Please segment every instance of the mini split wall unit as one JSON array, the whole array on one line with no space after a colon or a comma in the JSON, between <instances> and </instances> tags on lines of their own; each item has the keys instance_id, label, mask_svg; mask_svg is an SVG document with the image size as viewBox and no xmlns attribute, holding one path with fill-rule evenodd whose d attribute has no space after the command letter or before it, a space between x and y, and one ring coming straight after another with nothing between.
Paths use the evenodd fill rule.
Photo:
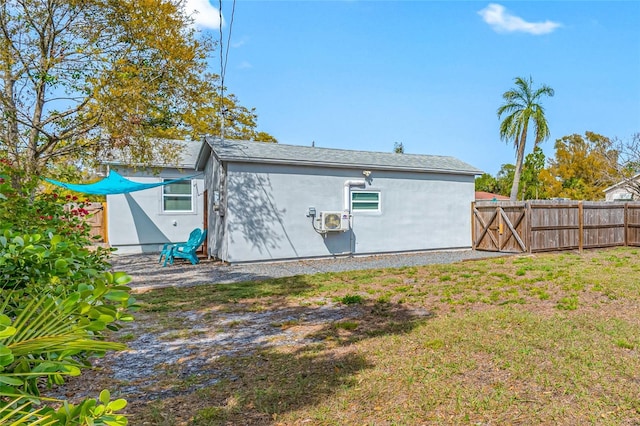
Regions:
<instances>
[{"instance_id":1,"label":"mini split wall unit","mask_svg":"<svg viewBox=\"0 0 640 426\"><path fill-rule=\"evenodd\" d=\"M474 200L474 179L481 171L453 157L356 151L245 141L237 141L206 138L197 157L196 169L204 172L204 185L207 202L206 224L208 229L207 251L209 255L231 263L415 251L453 249L467 249L471 247L470 205Z\"/></svg>"}]
</instances>

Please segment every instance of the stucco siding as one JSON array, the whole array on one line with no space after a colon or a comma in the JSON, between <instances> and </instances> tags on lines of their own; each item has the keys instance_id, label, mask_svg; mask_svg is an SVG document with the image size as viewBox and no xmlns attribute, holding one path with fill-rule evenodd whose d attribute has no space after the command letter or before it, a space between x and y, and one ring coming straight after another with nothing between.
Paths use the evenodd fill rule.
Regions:
<instances>
[{"instance_id":1,"label":"stucco siding","mask_svg":"<svg viewBox=\"0 0 640 426\"><path fill-rule=\"evenodd\" d=\"M342 211L345 207L345 182L352 180L360 181L365 180L361 169L342 169L322 167L271 165L265 164L229 163L227 167L226 186L225 232L228 245L224 261L237 262L327 256L351 253L361 254L470 247L470 205L474 197L474 178L470 175L455 175L412 172L372 171L364 188L354 186L353 190L380 191L380 212L353 212L352 230L345 232L332 232L322 235L313 230L312 218L307 217L308 209L313 206L317 213L324 211Z\"/></svg>"},{"instance_id":2,"label":"stucco siding","mask_svg":"<svg viewBox=\"0 0 640 426\"><path fill-rule=\"evenodd\" d=\"M471 246L470 213L470 206L474 196L474 182L472 177L456 176L438 174L398 173L378 173L368 189L380 189L382 206L380 214L354 211L352 219L356 253L367 253L455 248L465 248Z\"/></svg>"},{"instance_id":3,"label":"stucco siding","mask_svg":"<svg viewBox=\"0 0 640 426\"><path fill-rule=\"evenodd\" d=\"M107 218L108 240L110 245L118 249L117 254L128 254L152 252L158 252L164 243L185 241L192 230L198 227L203 228L203 200L204 178L197 178L192 181L193 212L164 212L162 206L163 186L127 194L107 195ZM128 179L138 182L152 183L168 179L193 176L197 172L174 169L164 169L155 175L152 171L136 171L122 168L117 171Z\"/></svg>"},{"instance_id":4,"label":"stucco siding","mask_svg":"<svg viewBox=\"0 0 640 426\"><path fill-rule=\"evenodd\" d=\"M631 191L624 187L617 187L606 192L605 197L605 201L609 201L609 202L622 200L623 201L630 201L635 199Z\"/></svg>"}]
</instances>

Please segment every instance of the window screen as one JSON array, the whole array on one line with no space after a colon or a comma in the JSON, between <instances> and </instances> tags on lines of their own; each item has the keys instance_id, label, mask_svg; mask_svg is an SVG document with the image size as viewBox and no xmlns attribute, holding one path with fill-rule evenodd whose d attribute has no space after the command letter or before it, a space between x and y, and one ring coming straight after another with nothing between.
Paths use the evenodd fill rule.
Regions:
<instances>
[{"instance_id":1,"label":"window screen","mask_svg":"<svg viewBox=\"0 0 640 426\"><path fill-rule=\"evenodd\" d=\"M380 211L380 192L359 191L357 192L351 192L351 207L352 211Z\"/></svg>"},{"instance_id":2,"label":"window screen","mask_svg":"<svg viewBox=\"0 0 640 426\"><path fill-rule=\"evenodd\" d=\"M192 184L190 180L184 180L163 186L163 211L193 211L192 196Z\"/></svg>"}]
</instances>

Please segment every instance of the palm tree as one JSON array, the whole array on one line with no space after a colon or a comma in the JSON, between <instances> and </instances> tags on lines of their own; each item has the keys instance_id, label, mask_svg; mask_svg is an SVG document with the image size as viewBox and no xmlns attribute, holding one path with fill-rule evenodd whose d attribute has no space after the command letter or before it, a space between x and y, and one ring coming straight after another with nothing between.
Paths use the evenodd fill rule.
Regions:
<instances>
[{"instance_id":1,"label":"palm tree","mask_svg":"<svg viewBox=\"0 0 640 426\"><path fill-rule=\"evenodd\" d=\"M514 178L510 195L511 200L516 200L523 166L529 122L533 121L536 136L534 144L534 148L541 142L547 139L550 134L547 121L540 100L544 96L554 97L554 90L546 84L534 90L532 78L526 79L519 77L514 79L517 87L507 91L502 95L505 103L498 108L497 113L499 118L506 114L505 118L500 125L500 138L506 141L513 140L514 146L517 152Z\"/></svg>"}]
</instances>

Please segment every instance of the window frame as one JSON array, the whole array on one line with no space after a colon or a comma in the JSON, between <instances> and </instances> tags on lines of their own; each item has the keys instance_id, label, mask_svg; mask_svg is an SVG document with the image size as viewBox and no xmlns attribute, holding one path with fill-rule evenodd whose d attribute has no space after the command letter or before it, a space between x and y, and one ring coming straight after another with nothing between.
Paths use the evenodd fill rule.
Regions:
<instances>
[{"instance_id":1,"label":"window frame","mask_svg":"<svg viewBox=\"0 0 640 426\"><path fill-rule=\"evenodd\" d=\"M193 179L184 179L174 182L173 184L176 184L188 182L190 191L189 194L167 194L166 191L167 187L171 186L172 184L166 184L161 187L161 212L164 214L185 214L194 213L194 203L195 201L193 187ZM167 197L190 199L190 206L188 210L169 210L165 208L165 202ZM171 181L175 181L177 178L163 178L163 182Z\"/></svg>"},{"instance_id":2,"label":"window frame","mask_svg":"<svg viewBox=\"0 0 640 426\"><path fill-rule=\"evenodd\" d=\"M378 214L382 212L382 195L380 190L352 190L350 194L350 210L352 213L356 213L360 214L365 213L371 213ZM356 206L359 204L370 203L373 201L362 201L354 200L354 194L377 194L377 200L375 201L377 204L377 209L358 209Z\"/></svg>"}]
</instances>

